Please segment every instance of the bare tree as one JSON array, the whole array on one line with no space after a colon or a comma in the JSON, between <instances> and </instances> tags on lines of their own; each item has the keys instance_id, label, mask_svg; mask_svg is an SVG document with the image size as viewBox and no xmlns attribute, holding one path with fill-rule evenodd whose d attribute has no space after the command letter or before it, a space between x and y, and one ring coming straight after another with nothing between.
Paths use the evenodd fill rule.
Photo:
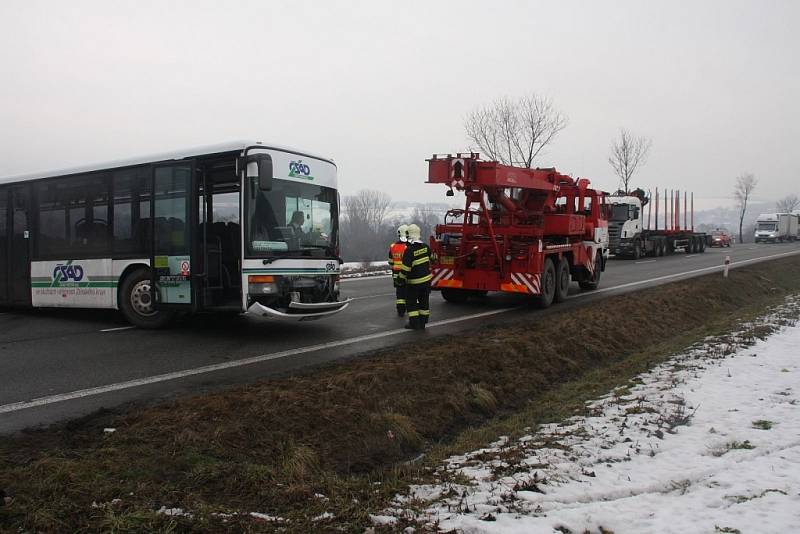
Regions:
<instances>
[{"instance_id":1,"label":"bare tree","mask_svg":"<svg viewBox=\"0 0 800 534\"><path fill-rule=\"evenodd\" d=\"M739 211L739 243L743 242L743 235L742 231L744 218L746 213L748 201L752 193L758 182L754 175L751 173L745 173L737 177L734 192L734 196L736 200Z\"/></svg>"},{"instance_id":2,"label":"bare tree","mask_svg":"<svg viewBox=\"0 0 800 534\"><path fill-rule=\"evenodd\" d=\"M423 240L427 241L428 237L434 234L435 226L441 222L440 214L441 210L428 205L425 205L421 207L415 207L409 220L420 227Z\"/></svg>"},{"instance_id":3,"label":"bare tree","mask_svg":"<svg viewBox=\"0 0 800 534\"><path fill-rule=\"evenodd\" d=\"M794 211L800 207L800 198L794 194L790 194L782 199L776 203L776 210L781 213L790 213Z\"/></svg>"},{"instance_id":4,"label":"bare tree","mask_svg":"<svg viewBox=\"0 0 800 534\"><path fill-rule=\"evenodd\" d=\"M465 120L465 130L472 147L489 158L507 165L516 165L531 168L535 159L539 154L567 124L567 118L555 108L548 98L533 93L515 100L507 98L499 98L492 103L471 112Z\"/></svg>"},{"instance_id":5,"label":"bare tree","mask_svg":"<svg viewBox=\"0 0 800 534\"><path fill-rule=\"evenodd\" d=\"M625 129L621 129L619 137L612 142L611 155L608 160L613 168L616 175L620 178L621 190L627 193L633 176L640 166L645 164L649 150L652 144L651 140L645 137L635 136Z\"/></svg>"},{"instance_id":6,"label":"bare tree","mask_svg":"<svg viewBox=\"0 0 800 534\"><path fill-rule=\"evenodd\" d=\"M391 204L391 197L386 193L382 191L372 190L360 190L355 195L344 198L344 214L350 223L355 224L361 224L369 228L378 229L384 221L387 211Z\"/></svg>"},{"instance_id":7,"label":"bare tree","mask_svg":"<svg viewBox=\"0 0 800 534\"><path fill-rule=\"evenodd\" d=\"M388 210L391 204L391 198L386 192L371 190L362 190L351 196L344 197L341 230L342 255L350 260L365 261L375 260L385 257L384 224Z\"/></svg>"}]
</instances>

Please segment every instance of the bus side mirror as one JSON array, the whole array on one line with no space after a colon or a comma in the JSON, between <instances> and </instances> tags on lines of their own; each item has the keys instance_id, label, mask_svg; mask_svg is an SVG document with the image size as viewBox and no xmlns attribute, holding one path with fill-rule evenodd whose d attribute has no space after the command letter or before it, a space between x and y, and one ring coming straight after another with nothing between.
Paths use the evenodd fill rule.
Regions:
<instances>
[{"instance_id":1,"label":"bus side mirror","mask_svg":"<svg viewBox=\"0 0 800 534\"><path fill-rule=\"evenodd\" d=\"M258 178L259 190L268 191L272 189L273 171L273 163L270 154L254 154L247 157L247 163L246 168L247 178Z\"/></svg>"}]
</instances>

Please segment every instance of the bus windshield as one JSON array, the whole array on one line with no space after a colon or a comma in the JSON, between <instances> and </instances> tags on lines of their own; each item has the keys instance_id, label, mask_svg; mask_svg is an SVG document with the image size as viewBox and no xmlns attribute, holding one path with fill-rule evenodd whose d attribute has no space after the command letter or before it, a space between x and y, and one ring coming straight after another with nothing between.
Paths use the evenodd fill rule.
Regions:
<instances>
[{"instance_id":1,"label":"bus windshield","mask_svg":"<svg viewBox=\"0 0 800 534\"><path fill-rule=\"evenodd\" d=\"M337 218L337 195L335 189L277 179L273 181L272 190L264 191L259 189L257 178L253 178L247 186L246 248L248 257L335 257L338 237Z\"/></svg>"}]
</instances>

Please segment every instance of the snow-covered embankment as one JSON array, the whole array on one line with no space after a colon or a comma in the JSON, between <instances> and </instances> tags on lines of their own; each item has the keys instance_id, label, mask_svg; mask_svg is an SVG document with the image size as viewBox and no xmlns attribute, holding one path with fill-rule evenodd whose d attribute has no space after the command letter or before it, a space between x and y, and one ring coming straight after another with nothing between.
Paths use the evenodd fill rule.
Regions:
<instances>
[{"instance_id":1,"label":"snow-covered embankment","mask_svg":"<svg viewBox=\"0 0 800 534\"><path fill-rule=\"evenodd\" d=\"M444 530L515 533L652 532L791 532L800 524L800 324L800 299L794 298L756 323L744 325L734 334L709 339L632 381L629 387L621 388L587 405L586 415L576 416L561 424L542 425L518 441L502 438L491 447L449 459L439 470L444 480L455 474L467 477L473 483L460 486L448 483L413 487L411 497L399 497L387 517L375 517L376 522L392 521L391 516L412 516ZM766 340L756 338L772 330Z\"/></svg>"}]
</instances>

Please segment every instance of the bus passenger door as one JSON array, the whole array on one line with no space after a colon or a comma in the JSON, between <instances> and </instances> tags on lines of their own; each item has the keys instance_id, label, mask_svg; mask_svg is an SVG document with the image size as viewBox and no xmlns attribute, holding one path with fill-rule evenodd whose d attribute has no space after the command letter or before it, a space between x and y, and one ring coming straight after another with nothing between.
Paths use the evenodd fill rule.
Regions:
<instances>
[{"instance_id":1,"label":"bus passenger door","mask_svg":"<svg viewBox=\"0 0 800 534\"><path fill-rule=\"evenodd\" d=\"M30 186L23 185L10 188L9 215L11 225L9 235L8 282L11 305L31 306L30 251Z\"/></svg>"},{"instance_id":2,"label":"bus passenger door","mask_svg":"<svg viewBox=\"0 0 800 534\"><path fill-rule=\"evenodd\" d=\"M153 209L152 255L151 260L153 279L152 290L156 309L194 310L196 305L195 291L192 280L193 257L192 230L196 226L197 215L196 202L193 201L193 177L194 165L192 162L154 166Z\"/></svg>"}]
</instances>

